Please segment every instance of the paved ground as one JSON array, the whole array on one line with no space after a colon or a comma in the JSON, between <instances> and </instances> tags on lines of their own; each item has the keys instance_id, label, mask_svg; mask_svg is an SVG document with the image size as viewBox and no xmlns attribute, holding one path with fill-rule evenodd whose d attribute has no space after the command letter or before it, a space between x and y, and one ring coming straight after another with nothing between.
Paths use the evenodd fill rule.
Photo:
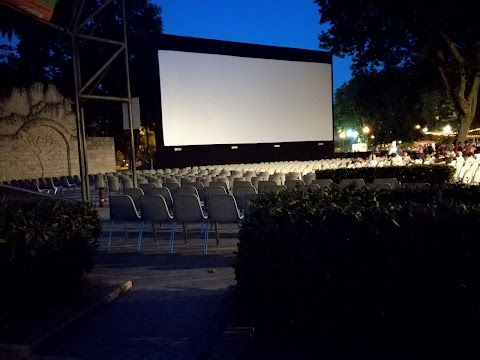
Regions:
<instances>
[{"instance_id":1,"label":"paved ground","mask_svg":"<svg viewBox=\"0 0 480 360\"><path fill-rule=\"evenodd\" d=\"M203 254L203 245L200 232L193 226L189 227L189 243L185 245L182 232L178 232L173 253L168 253L168 229L159 232L159 241L155 244L151 232L146 232L140 253L136 249L136 233L130 232L130 239L126 239L121 227L114 234L110 251L106 249L109 226L105 225L98 254L95 259L95 270L88 276L119 286L131 280L133 284L131 290L86 318L60 336L56 337L38 350L34 357L38 359L92 359L113 360L130 359L209 359L214 352L217 342L221 339L229 317L235 284L233 263L238 239L228 232L228 227L221 235L221 244L217 247L213 235L208 254ZM103 219L108 218L108 208L98 209Z\"/></svg>"}]
</instances>

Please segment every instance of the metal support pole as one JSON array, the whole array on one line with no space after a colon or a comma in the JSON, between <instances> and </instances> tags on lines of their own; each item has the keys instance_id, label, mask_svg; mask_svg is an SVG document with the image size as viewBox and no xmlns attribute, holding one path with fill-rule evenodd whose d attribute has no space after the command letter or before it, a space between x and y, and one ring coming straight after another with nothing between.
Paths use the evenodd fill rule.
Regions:
<instances>
[{"instance_id":1,"label":"metal support pole","mask_svg":"<svg viewBox=\"0 0 480 360\"><path fill-rule=\"evenodd\" d=\"M82 114L83 112L80 107L80 101L78 92L80 80L80 67L78 55L78 50L75 41L75 36L74 32L71 36L72 44L72 59L74 76L75 92L75 102L77 135L80 173L81 182L82 198L83 202L90 203L89 185L88 174L85 167L86 161L86 156L83 118Z\"/></svg>"},{"instance_id":2,"label":"metal support pole","mask_svg":"<svg viewBox=\"0 0 480 360\"><path fill-rule=\"evenodd\" d=\"M131 94L129 72L129 62L128 53L127 38L126 15L125 4L125 0L122 0L122 9L123 27L123 31L125 47L125 52L124 50L125 58L125 67L127 87L127 96L129 100L127 103L128 105L128 114L130 130L131 151L132 161L132 165L133 183L134 187L137 187L136 161L135 150L135 145L134 140L132 107Z\"/></svg>"}]
</instances>

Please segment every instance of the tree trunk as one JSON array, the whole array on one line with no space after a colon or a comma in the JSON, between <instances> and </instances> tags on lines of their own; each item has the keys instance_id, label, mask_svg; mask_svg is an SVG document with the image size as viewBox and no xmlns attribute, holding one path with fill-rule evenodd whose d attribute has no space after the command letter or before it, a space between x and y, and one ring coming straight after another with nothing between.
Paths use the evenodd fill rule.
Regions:
<instances>
[{"instance_id":1,"label":"tree trunk","mask_svg":"<svg viewBox=\"0 0 480 360\"><path fill-rule=\"evenodd\" d=\"M462 115L459 117L460 125L457 136L457 143L460 142L463 144L466 139L468 138L468 134L472 123L473 121L473 115L467 116L469 115Z\"/></svg>"}]
</instances>

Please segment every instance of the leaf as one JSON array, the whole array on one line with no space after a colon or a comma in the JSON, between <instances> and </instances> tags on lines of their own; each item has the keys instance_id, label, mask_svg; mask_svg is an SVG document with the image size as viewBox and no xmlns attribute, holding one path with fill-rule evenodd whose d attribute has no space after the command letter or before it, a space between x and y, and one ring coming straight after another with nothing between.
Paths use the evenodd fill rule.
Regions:
<instances>
[{"instance_id":1,"label":"leaf","mask_svg":"<svg viewBox=\"0 0 480 360\"><path fill-rule=\"evenodd\" d=\"M394 224L398 227L400 227L400 225L396 220L392 218L393 219L391 219Z\"/></svg>"}]
</instances>

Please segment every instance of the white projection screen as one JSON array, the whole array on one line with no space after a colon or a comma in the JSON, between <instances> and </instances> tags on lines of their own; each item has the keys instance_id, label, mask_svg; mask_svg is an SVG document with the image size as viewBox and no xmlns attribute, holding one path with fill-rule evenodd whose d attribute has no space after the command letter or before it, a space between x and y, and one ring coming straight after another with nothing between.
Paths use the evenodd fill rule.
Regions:
<instances>
[{"instance_id":1,"label":"white projection screen","mask_svg":"<svg viewBox=\"0 0 480 360\"><path fill-rule=\"evenodd\" d=\"M303 61L296 55L294 60L259 57L257 50L255 57L163 49L158 51L163 136L164 146L179 146L229 144L235 145L248 144L333 141L333 108L332 67L331 62ZM279 48L275 47L275 54L289 53L298 49ZM301 50L302 54L321 53L311 50ZM269 48L263 46L254 49Z\"/></svg>"}]
</instances>

